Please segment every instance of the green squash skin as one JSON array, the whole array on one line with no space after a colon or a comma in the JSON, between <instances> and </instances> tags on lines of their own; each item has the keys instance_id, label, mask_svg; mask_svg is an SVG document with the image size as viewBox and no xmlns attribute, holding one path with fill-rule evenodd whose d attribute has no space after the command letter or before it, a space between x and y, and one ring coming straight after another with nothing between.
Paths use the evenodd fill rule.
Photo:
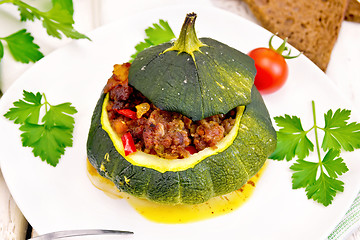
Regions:
<instances>
[{"instance_id":1,"label":"green squash skin","mask_svg":"<svg viewBox=\"0 0 360 240\"><path fill-rule=\"evenodd\" d=\"M172 204L195 204L202 203L213 197L231 192L238 189L260 170L269 155L276 149L276 133L272 126L269 114L260 94L254 86L252 92L252 101L246 107L241 120L238 134L232 145L218 154L207 157L193 167L182 171L175 172L169 171L161 173L153 169L133 165L120 155L115 148L110 138L101 125L101 112L105 94L102 92L94 111L89 132L87 144L87 153L90 163L96 168L100 175L113 181L120 190L136 197L143 198L159 203Z\"/></svg>"},{"instance_id":2,"label":"green squash skin","mask_svg":"<svg viewBox=\"0 0 360 240\"><path fill-rule=\"evenodd\" d=\"M172 51L163 52L173 45L171 43L167 43L148 48L138 54L136 58L133 62L129 72L129 84L133 86L149 99L153 103L158 107L163 110L179 112L195 121L220 113L225 114L235 107L249 104L251 100L251 91L256 73L256 70L253 59L241 52L222 43L210 38L200 38L201 42L207 45L200 48L200 52L195 50L194 55L195 61L189 54Z\"/></svg>"}]
</instances>

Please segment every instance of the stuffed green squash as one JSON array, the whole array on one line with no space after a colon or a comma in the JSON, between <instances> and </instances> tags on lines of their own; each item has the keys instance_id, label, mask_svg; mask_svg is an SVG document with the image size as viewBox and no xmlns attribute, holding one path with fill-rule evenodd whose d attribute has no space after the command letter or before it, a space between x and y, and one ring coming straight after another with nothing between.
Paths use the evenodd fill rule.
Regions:
<instances>
[{"instance_id":1,"label":"stuffed green squash","mask_svg":"<svg viewBox=\"0 0 360 240\"><path fill-rule=\"evenodd\" d=\"M88 160L100 175L112 181L120 191L137 197L164 204L196 204L205 202L211 198L237 190L259 171L276 146L276 134L273 128L269 114L261 96L253 84L256 70L252 59L239 51L210 38L196 38L194 26L196 14L187 14L179 38L173 43L166 43L146 49L138 54L134 62L114 66L113 74L103 90L95 108L91 122L87 144Z\"/></svg>"}]
</instances>

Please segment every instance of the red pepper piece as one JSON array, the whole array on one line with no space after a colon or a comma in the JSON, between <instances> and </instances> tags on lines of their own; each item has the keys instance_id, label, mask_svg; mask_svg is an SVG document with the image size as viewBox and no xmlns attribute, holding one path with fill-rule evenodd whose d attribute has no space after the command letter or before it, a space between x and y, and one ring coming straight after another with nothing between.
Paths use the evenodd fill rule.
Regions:
<instances>
[{"instance_id":1,"label":"red pepper piece","mask_svg":"<svg viewBox=\"0 0 360 240\"><path fill-rule=\"evenodd\" d=\"M126 156L134 152L136 152L136 148L132 137L130 133L128 132L121 137L121 139L123 144L125 155Z\"/></svg>"},{"instance_id":2,"label":"red pepper piece","mask_svg":"<svg viewBox=\"0 0 360 240\"><path fill-rule=\"evenodd\" d=\"M137 119L137 113L129 109L116 109L117 112L122 115L129 118L134 120Z\"/></svg>"},{"instance_id":3,"label":"red pepper piece","mask_svg":"<svg viewBox=\"0 0 360 240\"><path fill-rule=\"evenodd\" d=\"M194 146L190 145L186 147L185 146L185 150L187 150L191 155L198 152Z\"/></svg>"}]
</instances>

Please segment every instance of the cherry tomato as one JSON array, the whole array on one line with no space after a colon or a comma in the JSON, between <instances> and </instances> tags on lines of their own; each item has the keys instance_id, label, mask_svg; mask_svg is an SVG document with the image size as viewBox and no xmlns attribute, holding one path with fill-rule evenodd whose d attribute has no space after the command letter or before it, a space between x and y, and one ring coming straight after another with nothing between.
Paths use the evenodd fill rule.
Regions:
<instances>
[{"instance_id":1,"label":"cherry tomato","mask_svg":"<svg viewBox=\"0 0 360 240\"><path fill-rule=\"evenodd\" d=\"M288 76L288 67L285 58L288 59L298 57L296 56L290 56L290 50L288 55L285 56L281 53L288 48L284 45L286 44L286 38L282 45L276 50L272 47L271 42L274 35L270 39L269 44L269 48L257 48L249 52L248 55L254 60L257 71L254 84L260 92L265 94L274 92L281 88L284 84Z\"/></svg>"},{"instance_id":2,"label":"cherry tomato","mask_svg":"<svg viewBox=\"0 0 360 240\"><path fill-rule=\"evenodd\" d=\"M282 56L276 52L268 48L258 48L253 50L248 54L255 62L255 66L257 70L257 74L256 74L254 83L258 90L262 93L270 93L274 92L279 89L283 86L288 76L288 68L287 64Z\"/></svg>"}]
</instances>

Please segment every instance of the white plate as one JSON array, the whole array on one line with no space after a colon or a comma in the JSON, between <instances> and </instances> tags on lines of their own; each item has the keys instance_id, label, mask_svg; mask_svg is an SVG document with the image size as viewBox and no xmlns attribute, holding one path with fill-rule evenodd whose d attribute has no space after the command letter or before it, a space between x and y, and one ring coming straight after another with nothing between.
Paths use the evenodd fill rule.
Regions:
<instances>
[{"instance_id":1,"label":"white plate","mask_svg":"<svg viewBox=\"0 0 360 240\"><path fill-rule=\"evenodd\" d=\"M270 162L253 195L241 208L229 214L203 221L187 224L158 224L146 220L127 204L125 200L109 198L91 184L86 174L86 141L92 113L100 93L111 73L114 64L126 62L134 51L134 45L144 38L144 29L161 18L168 20L175 33L179 32L186 13L194 11L198 14L196 26L199 37L212 37L246 53L253 48L267 45L270 33L256 25L230 13L215 8L191 7L179 6L145 12L100 28L89 34L93 41L81 40L75 41L65 47L54 52L37 63L22 76L6 93L1 100L0 109L1 116L10 108L13 102L21 98L23 89L34 92L45 92L50 103L56 104L64 102L72 102L79 112L75 116L74 142L73 147L67 149L58 166L54 168L34 157L30 148L22 148L19 127L3 117L0 118L0 161L3 174L13 196L24 215L39 234L57 230L88 228L109 228L135 231L134 239L222 239L237 236L243 239L324 239L341 219L357 194L360 184L358 173L360 169L359 152L354 152L343 155L350 170L341 179L345 184L345 191L337 195L332 205L325 207L307 199L304 190L292 190L290 164L285 162ZM319 121L328 109L346 108L351 109L350 102L341 96L324 74L303 55L298 58L288 61L290 73L287 83L281 90L264 98L272 116L288 114L300 116L306 128L312 125L311 100L315 100Z\"/></svg>"}]
</instances>

